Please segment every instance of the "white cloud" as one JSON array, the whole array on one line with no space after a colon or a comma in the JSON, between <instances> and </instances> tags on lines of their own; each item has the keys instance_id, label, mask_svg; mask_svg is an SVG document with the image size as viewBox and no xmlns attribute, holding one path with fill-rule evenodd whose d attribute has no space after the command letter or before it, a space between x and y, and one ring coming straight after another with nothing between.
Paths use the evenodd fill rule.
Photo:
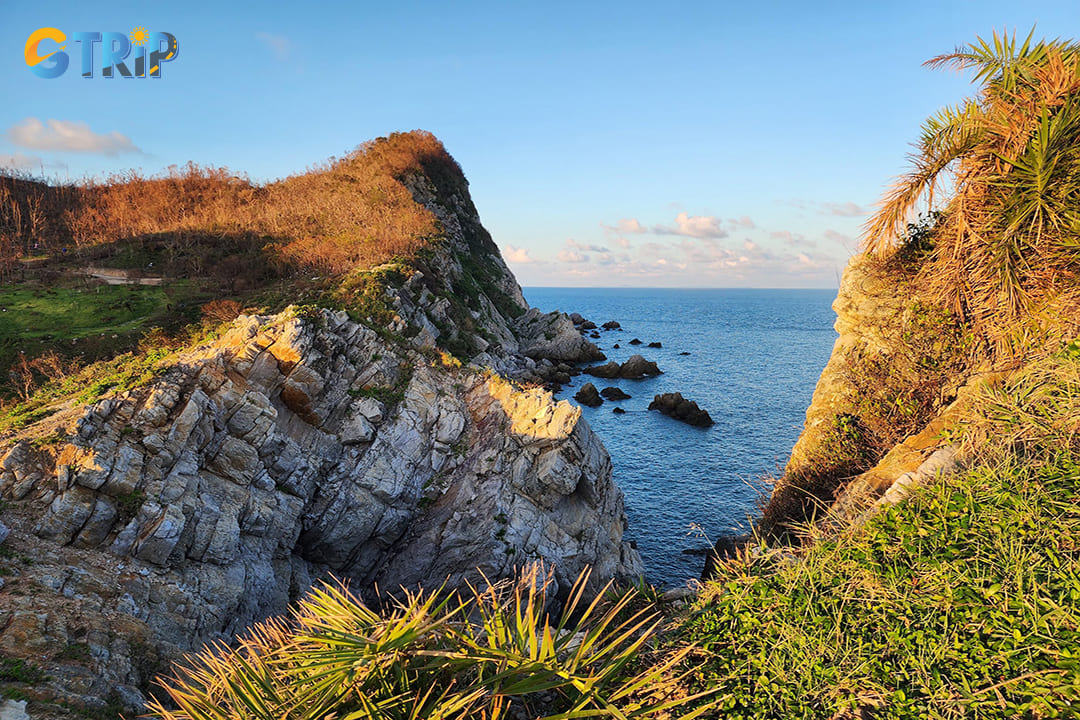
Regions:
<instances>
[{"instance_id":1,"label":"white cloud","mask_svg":"<svg viewBox=\"0 0 1080 720\"><path fill-rule=\"evenodd\" d=\"M615 228L619 233L636 234L642 234L648 232L648 229L635 218L631 218L627 219L621 219L617 221Z\"/></svg>"},{"instance_id":2,"label":"white cloud","mask_svg":"<svg viewBox=\"0 0 1080 720\"><path fill-rule=\"evenodd\" d=\"M852 202L846 202L842 203L821 203L821 209L824 214L846 217L856 217L868 214L868 209L860 206Z\"/></svg>"},{"instance_id":3,"label":"white cloud","mask_svg":"<svg viewBox=\"0 0 1080 720\"><path fill-rule=\"evenodd\" d=\"M721 219L713 216L690 216L685 212L681 212L675 217L675 226L655 226L651 231L657 234L676 235L699 238L723 238L729 235L721 226Z\"/></svg>"},{"instance_id":4,"label":"white cloud","mask_svg":"<svg viewBox=\"0 0 1080 720\"><path fill-rule=\"evenodd\" d=\"M128 137L116 131L108 133L95 133L83 122L48 119L44 124L39 118L29 117L8 129L7 135L10 141L17 146L42 151L99 153L107 155L142 152Z\"/></svg>"},{"instance_id":5,"label":"white cloud","mask_svg":"<svg viewBox=\"0 0 1080 720\"><path fill-rule=\"evenodd\" d=\"M34 168L40 169L43 165L41 158L37 156L17 152L13 154L0 154L0 168L23 170Z\"/></svg>"},{"instance_id":6,"label":"white cloud","mask_svg":"<svg viewBox=\"0 0 1080 720\"><path fill-rule=\"evenodd\" d=\"M516 247L511 245L507 245L503 254L507 262L517 264L528 264L538 262L530 256L528 249Z\"/></svg>"},{"instance_id":7,"label":"white cloud","mask_svg":"<svg viewBox=\"0 0 1080 720\"><path fill-rule=\"evenodd\" d=\"M609 248L597 245L584 245L572 239L568 239L565 244L570 248L586 252L607 253L611 252Z\"/></svg>"},{"instance_id":8,"label":"white cloud","mask_svg":"<svg viewBox=\"0 0 1080 720\"><path fill-rule=\"evenodd\" d=\"M774 231L770 233L770 238L782 240L784 244L793 247L805 247L812 248L817 246L817 243L808 239L803 235L799 233L794 233L784 230L782 231Z\"/></svg>"},{"instance_id":9,"label":"white cloud","mask_svg":"<svg viewBox=\"0 0 1080 720\"><path fill-rule=\"evenodd\" d=\"M557 261L568 263L581 263L588 262L588 256L581 253L576 250L568 248L566 248L559 251L556 257Z\"/></svg>"},{"instance_id":10,"label":"white cloud","mask_svg":"<svg viewBox=\"0 0 1080 720\"><path fill-rule=\"evenodd\" d=\"M256 32L255 37L264 43L273 53L276 59L280 61L284 61L288 59L291 52L291 42L286 36L273 34L264 32Z\"/></svg>"},{"instance_id":11,"label":"white cloud","mask_svg":"<svg viewBox=\"0 0 1080 720\"><path fill-rule=\"evenodd\" d=\"M728 221L731 225L747 229L755 229L756 225L750 217L745 215L738 218L729 218Z\"/></svg>"}]
</instances>

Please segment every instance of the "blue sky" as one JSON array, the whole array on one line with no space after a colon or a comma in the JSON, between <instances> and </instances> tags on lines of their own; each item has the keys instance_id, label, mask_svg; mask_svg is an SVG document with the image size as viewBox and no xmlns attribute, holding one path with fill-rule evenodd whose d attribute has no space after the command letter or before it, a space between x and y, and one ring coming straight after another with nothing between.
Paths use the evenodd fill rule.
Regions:
<instances>
[{"instance_id":1,"label":"blue sky","mask_svg":"<svg viewBox=\"0 0 1080 720\"><path fill-rule=\"evenodd\" d=\"M1037 29L1038 36L1077 36L1080 3L953 0L930 2L593 2L442 2L425 3L106 3L0 3L0 130L0 161L68 180L137 168L149 174L186 161L230 167L260 181L290 175L390 131L422 128L434 132L463 166L482 218L523 285L738 287L834 287L868 211L891 177L903 170L905 154L925 116L971 92L967 77L923 69L922 61L999 28ZM81 78L75 53L67 73L51 81L32 74L22 56L29 33L45 25L65 31L127 32L138 26L175 35L181 50L158 79Z\"/></svg>"}]
</instances>

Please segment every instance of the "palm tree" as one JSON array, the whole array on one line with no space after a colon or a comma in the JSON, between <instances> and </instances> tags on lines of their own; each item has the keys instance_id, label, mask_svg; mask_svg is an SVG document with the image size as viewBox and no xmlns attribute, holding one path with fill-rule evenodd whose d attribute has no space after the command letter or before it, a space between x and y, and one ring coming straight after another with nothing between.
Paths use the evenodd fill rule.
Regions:
<instances>
[{"instance_id":1,"label":"palm tree","mask_svg":"<svg viewBox=\"0 0 1080 720\"><path fill-rule=\"evenodd\" d=\"M1013 349L1030 341L1016 337L1034 322L1044 328L1057 322L1063 312L1077 317L1080 262L1080 49L1075 42L1058 40L1032 42L1032 33L1020 44L1015 35L993 33L992 43L982 39L926 62L929 67L973 70L978 92L957 106L944 108L926 121L910 159L912 168L885 193L878 212L867 222L864 244L869 253L887 257L904 246L908 220L922 202L934 209L937 194L946 196L934 231L932 249L921 265L921 282L945 304L1001 349Z\"/></svg>"}]
</instances>

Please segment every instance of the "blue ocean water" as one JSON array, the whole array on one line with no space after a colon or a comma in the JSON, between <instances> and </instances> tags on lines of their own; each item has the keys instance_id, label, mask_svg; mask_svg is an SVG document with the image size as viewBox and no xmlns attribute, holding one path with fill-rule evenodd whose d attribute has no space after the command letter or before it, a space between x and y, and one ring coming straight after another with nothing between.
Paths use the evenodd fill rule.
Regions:
<instances>
[{"instance_id":1,"label":"blue ocean water","mask_svg":"<svg viewBox=\"0 0 1080 720\"><path fill-rule=\"evenodd\" d=\"M599 390L614 384L633 398L582 410L612 455L616 480L625 493L630 527L626 536L636 541L645 563L647 580L659 586L674 587L700 575L704 560L699 551L709 544L692 526L698 526L710 538L748 528L765 488L760 479L781 469L802 428L813 390L834 343L832 303L836 290L526 288L527 302L544 311L578 312L598 325L616 319L624 329L600 332L602 338L593 340L609 358L621 362L637 352L658 363L664 375L646 380L605 380L582 374L556 397L571 400L578 387L591 380ZM655 394L678 391L708 411L717 424L707 429L691 427L646 408ZM652 341L662 342L662 349L645 348ZM612 412L616 405L627 411L623 416ZM644 342L639 347L628 344L635 337Z\"/></svg>"}]
</instances>

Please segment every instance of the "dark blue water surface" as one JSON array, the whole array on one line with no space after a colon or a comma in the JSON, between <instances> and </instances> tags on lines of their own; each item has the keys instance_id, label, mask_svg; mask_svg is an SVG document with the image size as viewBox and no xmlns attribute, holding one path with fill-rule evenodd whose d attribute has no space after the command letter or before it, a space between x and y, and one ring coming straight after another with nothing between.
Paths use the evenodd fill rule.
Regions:
<instances>
[{"instance_id":1,"label":"dark blue water surface","mask_svg":"<svg viewBox=\"0 0 1080 720\"><path fill-rule=\"evenodd\" d=\"M570 400L580 385L592 381L599 390L613 384L633 396L629 401L605 401L601 408L583 408L583 414L611 453L617 482L625 493L630 539L636 541L644 559L648 581L661 586L677 586L700 574L704 558L683 551L707 547L707 541L690 530L696 523L710 538L747 528L765 488L759 480L781 468L801 430L815 384L829 356L835 336L831 306L836 290L664 289L603 289L529 288L524 291L529 303L544 311L578 312L598 325L613 319L624 329L603 332L595 342L609 358L621 362L636 352L657 363L664 374L647 380L608 380L582 375L556 397ZM707 429L693 428L646 408L655 394L678 391L708 411L717 424ZM628 345L632 338L664 344L660 350ZM624 416L611 412L616 405L628 411Z\"/></svg>"}]
</instances>

